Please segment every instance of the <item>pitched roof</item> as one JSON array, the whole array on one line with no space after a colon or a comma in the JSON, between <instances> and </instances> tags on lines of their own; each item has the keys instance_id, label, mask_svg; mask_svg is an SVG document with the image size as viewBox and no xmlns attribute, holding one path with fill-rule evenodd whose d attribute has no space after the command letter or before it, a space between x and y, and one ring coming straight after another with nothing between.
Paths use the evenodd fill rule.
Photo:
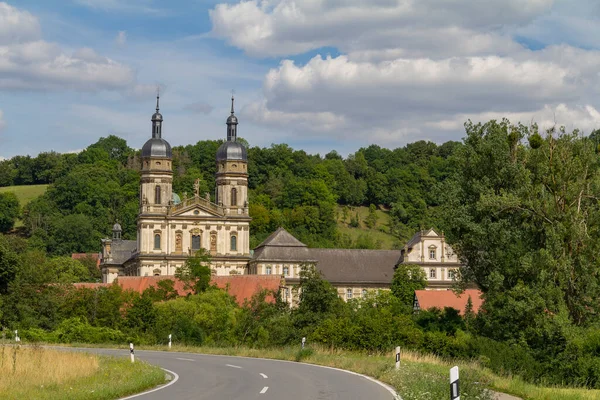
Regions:
<instances>
[{"instance_id":1,"label":"pitched roof","mask_svg":"<svg viewBox=\"0 0 600 400\"><path fill-rule=\"evenodd\" d=\"M245 300L250 300L253 295L264 289L269 290L277 291L281 284L281 277L274 275L263 276L253 275L231 275L229 276L212 276L211 283L221 289L225 290L231 295L235 297L237 302L240 306L244 304ZM160 281L168 279L174 281L174 288L181 297L193 292L190 289L186 290L184 283L173 276L151 276L135 277L119 276L115 282L125 290L131 290L140 293L152 286L155 287ZM110 286L110 284L104 283L74 283L75 288L86 288L93 289ZM273 296L268 296L267 301L275 301Z\"/></svg>"},{"instance_id":2,"label":"pitched roof","mask_svg":"<svg viewBox=\"0 0 600 400\"><path fill-rule=\"evenodd\" d=\"M416 290L415 293L416 300L418 303L418 309L423 310L427 310L431 308L437 308L442 309L445 307L450 307L458 310L460 315L464 314L465 309L469 296L471 297L474 312L477 314L483 303L482 292L476 289L466 289L464 292L457 296L452 290Z\"/></svg>"},{"instance_id":3,"label":"pitched roof","mask_svg":"<svg viewBox=\"0 0 600 400\"><path fill-rule=\"evenodd\" d=\"M220 288L225 290L231 295L235 297L239 305L243 305L245 300L249 301L253 295L263 290L278 291L282 283L282 277L275 275L232 275L228 276L212 276L211 283ZM274 302L275 298L271 295L266 298L267 301Z\"/></svg>"},{"instance_id":4,"label":"pitched roof","mask_svg":"<svg viewBox=\"0 0 600 400\"><path fill-rule=\"evenodd\" d=\"M137 240L113 240L111 245L111 249L110 258L104 260L104 264L117 265L121 265L130 259L135 255L137 248Z\"/></svg>"},{"instance_id":5,"label":"pitched roof","mask_svg":"<svg viewBox=\"0 0 600 400\"><path fill-rule=\"evenodd\" d=\"M406 243L406 246L410 248L416 244L420 242L422 237L439 237L440 235L432 228L431 228L427 230L421 230L415 233L411 239Z\"/></svg>"},{"instance_id":6,"label":"pitched roof","mask_svg":"<svg viewBox=\"0 0 600 400\"><path fill-rule=\"evenodd\" d=\"M331 282L341 283L345 282L352 283L357 282L390 284L393 278L395 265L400 256L400 250L374 250L352 249L308 249L311 257L317 260L317 269L323 273L325 279Z\"/></svg>"},{"instance_id":7,"label":"pitched roof","mask_svg":"<svg viewBox=\"0 0 600 400\"><path fill-rule=\"evenodd\" d=\"M288 247L307 247L307 245L301 242L288 232L282 227L280 227L260 244L256 249L267 246Z\"/></svg>"},{"instance_id":8,"label":"pitched roof","mask_svg":"<svg viewBox=\"0 0 600 400\"><path fill-rule=\"evenodd\" d=\"M305 262L315 262L316 260L310 256L308 247L293 236L283 228L281 227L274 232L257 247L254 249L253 260L270 261L279 261L296 262L300 263Z\"/></svg>"}]
</instances>

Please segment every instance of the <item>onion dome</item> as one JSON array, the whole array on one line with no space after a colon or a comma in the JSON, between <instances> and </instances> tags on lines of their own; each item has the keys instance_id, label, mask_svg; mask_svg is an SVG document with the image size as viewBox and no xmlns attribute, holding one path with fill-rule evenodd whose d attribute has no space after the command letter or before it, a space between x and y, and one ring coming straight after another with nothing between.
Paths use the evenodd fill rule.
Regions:
<instances>
[{"instance_id":1,"label":"onion dome","mask_svg":"<svg viewBox=\"0 0 600 400\"><path fill-rule=\"evenodd\" d=\"M216 155L217 162L229 160L238 160L247 161L247 149L239 142L237 142L237 131L238 119L234 113L234 98L232 95L231 102L231 113L226 122L227 128L227 141L218 148Z\"/></svg>"},{"instance_id":2,"label":"onion dome","mask_svg":"<svg viewBox=\"0 0 600 400\"><path fill-rule=\"evenodd\" d=\"M165 158L172 158L172 150L170 144L162 138L162 125L163 119L162 115L159 111L159 96L157 95L156 111L152 116L152 138L147 141L142 148L141 156L144 158L148 157Z\"/></svg>"}]
</instances>

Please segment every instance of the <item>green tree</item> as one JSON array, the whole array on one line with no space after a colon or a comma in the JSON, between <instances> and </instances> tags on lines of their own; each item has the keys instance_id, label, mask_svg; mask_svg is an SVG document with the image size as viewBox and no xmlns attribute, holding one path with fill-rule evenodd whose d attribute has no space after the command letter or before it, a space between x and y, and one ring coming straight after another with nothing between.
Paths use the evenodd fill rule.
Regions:
<instances>
[{"instance_id":1,"label":"green tree","mask_svg":"<svg viewBox=\"0 0 600 400\"><path fill-rule=\"evenodd\" d=\"M19 215L20 208L18 199L14 192L4 192L0 194L0 231L5 233L11 230L14 226L15 222Z\"/></svg>"},{"instance_id":2,"label":"green tree","mask_svg":"<svg viewBox=\"0 0 600 400\"><path fill-rule=\"evenodd\" d=\"M206 249L202 248L196 252L193 256L187 258L183 266L178 268L174 276L184 282L186 289L192 289L197 294L204 292L207 290L210 284L211 276L210 262L211 258Z\"/></svg>"},{"instance_id":3,"label":"green tree","mask_svg":"<svg viewBox=\"0 0 600 400\"><path fill-rule=\"evenodd\" d=\"M414 298L414 294L415 290L421 290L425 288L427 284L426 276L425 273L421 267L417 265L400 263L397 267L394 273L391 285L392 294L400 300L404 304L408 306L412 306Z\"/></svg>"},{"instance_id":4,"label":"green tree","mask_svg":"<svg viewBox=\"0 0 600 400\"><path fill-rule=\"evenodd\" d=\"M17 271L19 267L20 261L17 255L9 246L8 242L3 235L0 234L0 294L6 294L10 283L15 279Z\"/></svg>"}]
</instances>

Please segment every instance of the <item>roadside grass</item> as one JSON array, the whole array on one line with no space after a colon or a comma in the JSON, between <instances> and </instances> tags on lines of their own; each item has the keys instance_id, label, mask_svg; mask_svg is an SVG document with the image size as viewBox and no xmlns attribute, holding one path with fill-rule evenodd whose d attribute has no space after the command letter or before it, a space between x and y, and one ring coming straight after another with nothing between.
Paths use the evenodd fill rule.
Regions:
<instances>
[{"instance_id":1,"label":"roadside grass","mask_svg":"<svg viewBox=\"0 0 600 400\"><path fill-rule=\"evenodd\" d=\"M399 240L389 233L389 225L390 217L388 212L380 209L375 210L378 218L374 228L367 228L365 221L369 213L369 207L362 206L356 207L346 206L338 206L336 219L338 231L342 234L347 235L351 240L356 241L362 235L367 235L375 241L381 243L381 250L387 250L394 249L394 246L399 244ZM350 226L350 221L358 213L359 217L359 227L354 227ZM348 216L344 219L344 208L347 207Z\"/></svg>"},{"instance_id":2,"label":"roadside grass","mask_svg":"<svg viewBox=\"0 0 600 400\"><path fill-rule=\"evenodd\" d=\"M132 363L127 359L107 357L83 353L70 352L44 348L39 346L16 346L1 344L0 349L0 399L81 400L103 400L116 399L131 394L137 393L165 382L165 372L158 367L141 362Z\"/></svg>"},{"instance_id":3,"label":"roadside grass","mask_svg":"<svg viewBox=\"0 0 600 400\"><path fill-rule=\"evenodd\" d=\"M311 346L302 351L296 347L261 349L242 347L197 347L173 345L171 351L176 352L223 355L298 361L344 369L370 376L394 387L403 400L436 400L449 398L449 369L456 364L460 369L461 400L472 399L486 400L493 399L489 389L518 396L525 400L600 400L600 390L592 390L581 388L567 388L540 386L525 382L518 377L505 377L499 376L475 362L450 362L434 355L403 350L399 372L394 369L394 353L380 354L334 350L319 346ZM168 346L150 346L138 345L137 350L148 350L168 351ZM126 346L104 345L72 344L74 346L127 348Z\"/></svg>"}]
</instances>

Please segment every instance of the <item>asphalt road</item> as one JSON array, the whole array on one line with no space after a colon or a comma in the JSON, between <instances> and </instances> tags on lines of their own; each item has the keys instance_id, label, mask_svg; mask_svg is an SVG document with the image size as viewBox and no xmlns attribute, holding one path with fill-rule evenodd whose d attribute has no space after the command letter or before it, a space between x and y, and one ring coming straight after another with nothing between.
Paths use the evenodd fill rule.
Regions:
<instances>
[{"instance_id":1,"label":"asphalt road","mask_svg":"<svg viewBox=\"0 0 600 400\"><path fill-rule=\"evenodd\" d=\"M135 350L136 361L143 360L175 373L177 377L176 382L164 388L145 394L127 397L142 400L238 400L319 400L323 399L364 400L391 400L395 398L392 392L382 385L364 376L344 371L300 363L271 360L186 353L151 351L141 351ZM78 349L89 352L129 357L129 350L89 349Z\"/></svg>"}]
</instances>

